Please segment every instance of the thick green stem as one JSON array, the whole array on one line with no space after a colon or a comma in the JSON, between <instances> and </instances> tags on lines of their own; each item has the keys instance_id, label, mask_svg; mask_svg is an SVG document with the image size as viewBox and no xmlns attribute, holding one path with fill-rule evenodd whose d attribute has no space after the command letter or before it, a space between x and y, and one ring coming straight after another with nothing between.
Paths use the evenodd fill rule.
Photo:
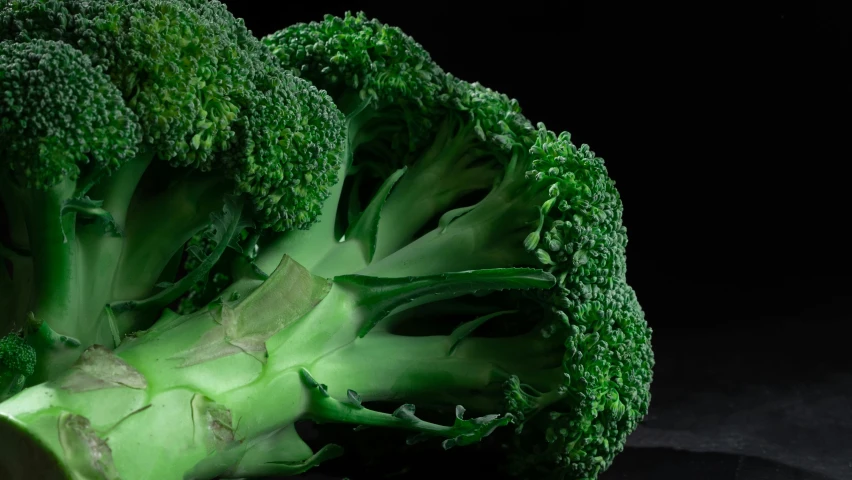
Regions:
<instances>
[{"instance_id":1,"label":"thick green stem","mask_svg":"<svg viewBox=\"0 0 852 480\"><path fill-rule=\"evenodd\" d=\"M188 472L201 472L195 466L212 455L223 456L201 470L212 474L187 477L211 479L230 471L252 471L274 462L305 460L310 467L311 452L294 434L275 435L274 446L269 433L287 429L307 412L309 399L298 369L355 338L355 328L346 329L346 310L352 311L344 290L326 296L328 281L315 277L288 259L262 285L236 302L214 307L186 316L167 314L150 330L127 339L115 353L101 347L90 347L66 376L28 389L0 405L0 430L9 435L13 445L31 447L66 470L81 474L93 466L115 472L126 480L179 480ZM301 335L314 331L329 340L306 345L293 341L294 347L266 351L274 338L303 340L289 334L295 326ZM18 461L19 455L0 453L0 471L7 463ZM293 358L302 365L286 365ZM292 458L297 451L305 458Z\"/></svg>"},{"instance_id":2,"label":"thick green stem","mask_svg":"<svg viewBox=\"0 0 852 480\"><path fill-rule=\"evenodd\" d=\"M92 338L95 334L91 325L79 321L81 295L80 290L82 284L78 264L78 244L76 236L76 214L62 214L63 204L73 196L75 188L74 181L66 180L46 191L27 189L18 190L23 203L32 259L32 296L28 311L41 323L46 323L66 336ZM38 348L37 344L38 361L35 373L28 380L31 384L45 380L63 369L73 361L79 353L78 349L52 348Z\"/></svg>"},{"instance_id":3,"label":"thick green stem","mask_svg":"<svg viewBox=\"0 0 852 480\"><path fill-rule=\"evenodd\" d=\"M554 384L552 376L542 377L539 372L560 361L562 352L555 349L555 345L534 334L503 338L469 338L462 341L457 348L451 350L454 340L448 336L409 337L374 331L316 360L308 369L317 380L327 385L328 392L336 398L345 398L348 389L358 392L364 401L392 401L397 400L438 402L451 404L461 398L470 398L492 386L501 384L513 374L534 385L547 387Z\"/></svg>"},{"instance_id":4,"label":"thick green stem","mask_svg":"<svg viewBox=\"0 0 852 480\"><path fill-rule=\"evenodd\" d=\"M33 311L37 318L48 322L56 328L66 331L71 335L76 336L83 332L77 331L76 318L77 306L76 302L77 272L75 268L76 252L75 214L61 215L64 202L70 198L74 191L74 183L67 180L46 191L27 190L24 194L27 199L26 205L28 209L26 218L34 269L34 302Z\"/></svg>"},{"instance_id":5,"label":"thick green stem","mask_svg":"<svg viewBox=\"0 0 852 480\"><path fill-rule=\"evenodd\" d=\"M399 182L383 206L379 225L376 251L374 261L382 259L410 243L416 234L437 216L443 213L464 195L470 192L491 188L498 172L494 165L488 164L477 165L477 161L487 154L477 150L476 139L470 126L464 126L458 133L456 122L447 119L442 125L431 147L410 168Z\"/></svg>"},{"instance_id":6,"label":"thick green stem","mask_svg":"<svg viewBox=\"0 0 852 480\"><path fill-rule=\"evenodd\" d=\"M126 245L126 236L104 235L102 230L92 227L77 228L81 293L85 301L81 302L79 322L93 324L99 333L97 337L80 339L86 346L96 343L112 345L108 321L104 314L104 306L114 298L114 285L120 260ZM145 149L109 177L103 178L92 193L103 201L102 208L111 215L119 229L126 232L128 212L133 196L142 177L153 159L153 152L149 149Z\"/></svg>"},{"instance_id":7,"label":"thick green stem","mask_svg":"<svg viewBox=\"0 0 852 480\"><path fill-rule=\"evenodd\" d=\"M450 446L475 442L511 419L506 417L464 420L459 409L456 420L445 427L416 419L410 406L404 406L392 415L345 406L351 388L368 400L421 399L453 406L463 399L478 407L499 404L500 386L512 372L539 365L533 358L548 349L531 342L529 350L524 348L525 337L505 341L471 338L433 337L404 337L378 331L358 338L366 319L363 292L324 280L286 257L265 282L239 297L185 316L167 313L148 331L128 337L114 353L100 346L89 347L67 374L24 391L0 405L0 429L17 449L0 452L0 468L23 457L22 448L42 458L32 469L44 477L63 471L80 475L92 470L111 472L125 480L211 479L234 472L268 471L267 466L281 462L280 472L307 468L334 453L328 450L312 453L291 429L294 422L303 418L392 426L448 439ZM306 381L306 372L331 387L319 397L318 383ZM47 340L61 341L45 329ZM52 465L52 470L35 470L42 465Z\"/></svg>"},{"instance_id":8,"label":"thick green stem","mask_svg":"<svg viewBox=\"0 0 852 480\"><path fill-rule=\"evenodd\" d=\"M493 190L481 201L467 212L446 225L441 225L393 253L382 259L375 261L359 273L365 275L396 277L412 275L428 275L450 272L518 266L531 266L536 264L535 259L524 247L524 239L529 232L535 229L535 222L540 218L534 203L528 199L522 182L507 182L507 184Z\"/></svg>"},{"instance_id":9,"label":"thick green stem","mask_svg":"<svg viewBox=\"0 0 852 480\"><path fill-rule=\"evenodd\" d=\"M474 191L491 189L499 172L496 160L488 158L489 153L479 148L471 125L464 125L459 129L458 122L453 119L447 119L441 125L432 144L401 178L387 197L380 200L375 239L370 239L370 243L375 244L372 258L366 258L363 252L363 240L338 242L329 248L324 258L311 264L311 268L315 273L329 277L361 271L371 263L386 257L410 243L417 233L466 194Z\"/></svg>"},{"instance_id":10,"label":"thick green stem","mask_svg":"<svg viewBox=\"0 0 852 480\"><path fill-rule=\"evenodd\" d=\"M425 337L405 337L379 332L373 332L319 359L307 368L315 378L328 386L329 393L336 398L345 398L348 388L359 393L364 401L430 401L452 398L457 393L482 389L493 383L505 380L507 375L487 359L467 358L449 354L452 339L443 336Z\"/></svg>"},{"instance_id":11,"label":"thick green stem","mask_svg":"<svg viewBox=\"0 0 852 480\"><path fill-rule=\"evenodd\" d=\"M270 431L290 425L306 411L304 386L296 370L261 376L259 361L243 353L183 369L177 368L159 354L164 350L156 342L144 346L125 360L104 351L88 350L92 371L77 370L56 382L31 387L0 405L0 430L12 446L38 452L42 460L37 464L28 464L22 475L7 480L22 480L40 472L47 479L61 467L80 476L94 468L115 472L117 477L84 477L89 478L121 478L125 480L179 480L199 462L215 452L224 452L239 440L250 440ZM0 454L0 471L25 460L5 449ZM46 459L54 468L47 471L39 470ZM293 445L285 441L278 448L285 453ZM251 432L241 427L245 424L259 427ZM234 389L227 393L221 391L226 385ZM239 437L233 432L238 425Z\"/></svg>"}]
</instances>

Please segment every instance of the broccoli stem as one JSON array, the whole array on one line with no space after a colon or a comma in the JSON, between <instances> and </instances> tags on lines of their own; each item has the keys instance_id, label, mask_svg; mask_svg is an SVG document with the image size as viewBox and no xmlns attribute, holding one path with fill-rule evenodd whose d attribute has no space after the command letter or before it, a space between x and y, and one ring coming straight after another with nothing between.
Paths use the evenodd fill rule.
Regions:
<instances>
[{"instance_id":1,"label":"broccoli stem","mask_svg":"<svg viewBox=\"0 0 852 480\"><path fill-rule=\"evenodd\" d=\"M366 275L393 277L412 275L422 275L513 266L536 266L535 257L524 248L524 239L531 231L535 230L540 219L539 211L534 205L541 204L536 200L542 194L522 179L511 174L513 167L507 169L507 178L483 199L464 213L448 223L440 222L439 226L386 257L373 262L358 273Z\"/></svg>"},{"instance_id":2,"label":"broccoli stem","mask_svg":"<svg viewBox=\"0 0 852 480\"><path fill-rule=\"evenodd\" d=\"M558 383L561 375L559 342L546 342L537 332L505 338L467 338L451 353L453 339L448 336L407 337L383 332L372 332L363 338L358 339L316 360L308 369L318 380L328 384L328 393L337 398L345 398L348 388L357 391L364 401L390 401L403 399L407 401L452 403L467 398L473 398L490 386L500 385L510 377L509 372L523 378L525 382L545 389ZM555 367L559 372L548 370Z\"/></svg>"},{"instance_id":3,"label":"broccoli stem","mask_svg":"<svg viewBox=\"0 0 852 480\"><path fill-rule=\"evenodd\" d=\"M492 187L499 171L494 161L488 161L488 153L480 149L472 125L453 118L447 118L441 125L432 144L403 176L383 206L380 220L374 261L382 259L410 243L416 234L438 215L444 212L467 193Z\"/></svg>"},{"instance_id":4,"label":"broccoli stem","mask_svg":"<svg viewBox=\"0 0 852 480\"><path fill-rule=\"evenodd\" d=\"M69 201L76 200L80 189L78 183L69 179L47 190L17 187L4 178L4 204L21 205L27 239L32 257L31 274L21 261L15 261L14 286L21 291L15 303L15 323L22 324L29 311L39 324L45 324L58 334L77 339L84 346L99 344L114 347L116 339L131 331L143 328L152 318L137 312L127 312L114 319L105 310L106 305L117 300L140 300L151 295L164 269L189 238L210 222L210 213L221 210L228 185L222 176L191 176L153 199L146 199L147 192L138 188L154 157L153 148L143 148L138 155L110 176L101 178L87 193L102 202L100 209L110 215L121 235L105 234L102 225L80 223L80 215L63 209ZM38 367L29 384L41 382L64 370L75 360L81 349L55 348L39 343ZM28 302L27 291L32 291L32 300ZM17 233L16 238L24 238L24 233ZM30 276L33 286L26 285ZM181 294L172 290L172 296Z\"/></svg>"},{"instance_id":5,"label":"broccoli stem","mask_svg":"<svg viewBox=\"0 0 852 480\"><path fill-rule=\"evenodd\" d=\"M141 179L153 160L153 150L147 147L141 150L137 156L126 163L117 171L110 176L102 179L90 193L103 201L102 208L110 213L118 228L123 232L124 236L106 235L94 227L77 227L78 249L78 266L81 290L80 314L77 320L83 325L88 325L104 333L95 338L83 335L79 337L86 345L105 341L104 336L109 331L104 314L104 306L114 298L114 283L118 277L118 268L127 243L127 218L133 196ZM110 340L108 345L114 346Z\"/></svg>"},{"instance_id":6,"label":"broccoli stem","mask_svg":"<svg viewBox=\"0 0 852 480\"><path fill-rule=\"evenodd\" d=\"M30 315L66 336L77 337L83 335L92 338L94 333L78 322L81 304L76 231L76 213L62 213L65 202L73 197L75 184L72 180L66 179L54 187L44 190L26 189L11 187L21 200L29 239L29 246L32 256L32 294L29 302L24 308ZM32 384L44 380L69 365L79 352L72 349L59 348L35 342L38 361L34 374L27 380Z\"/></svg>"},{"instance_id":7,"label":"broccoli stem","mask_svg":"<svg viewBox=\"0 0 852 480\"><path fill-rule=\"evenodd\" d=\"M458 393L482 389L493 383L503 381L508 377L503 370L487 359L467 358L448 354L452 341L446 336L420 337L405 337L376 331L316 360L308 369L318 380L328 384L328 393L337 398L346 398L347 389L357 391L364 401L389 401L405 399L409 401L425 401L449 396L454 392Z\"/></svg>"},{"instance_id":8,"label":"broccoli stem","mask_svg":"<svg viewBox=\"0 0 852 480\"><path fill-rule=\"evenodd\" d=\"M507 372L532 372L553 360L551 345L531 333L503 339L470 337L459 340L444 336L406 337L381 331L358 337L365 320L362 291L335 284L331 285L286 258L264 283L235 301L214 304L191 315L166 314L148 331L132 336L113 352L96 345L85 350L75 367L54 381L29 388L0 405L0 430L18 445L38 445L38 450L67 470L79 472L89 466L88 459L96 458L128 480L147 478L174 480L202 465L211 475L190 478L209 478L237 468L248 469L284 459L275 452L298 451L310 456L297 436L286 435L272 449L244 452L272 432L290 428L299 418L388 426L450 439L452 445L476 441L510 418L494 416L474 421L462 420L460 412L450 427L418 420L409 405L392 414L352 408L350 388L369 400L421 399L452 405L469 400L474 407L499 406L502 396L500 386L510 377ZM66 456L68 441L81 447L74 456ZM323 394L312 377L331 386ZM14 458L0 456L0 466ZM214 450L216 462L205 464ZM108 436L110 451L103 449Z\"/></svg>"},{"instance_id":9,"label":"broccoli stem","mask_svg":"<svg viewBox=\"0 0 852 480\"><path fill-rule=\"evenodd\" d=\"M34 269L34 300L33 311L37 317L73 335L78 333L75 325L77 309L75 299L77 291L75 266L76 254L76 241L75 214L62 215L63 203L73 195L74 183L68 179L56 186L45 191L29 190L25 192L27 213L26 218Z\"/></svg>"},{"instance_id":10,"label":"broccoli stem","mask_svg":"<svg viewBox=\"0 0 852 480\"><path fill-rule=\"evenodd\" d=\"M409 244L417 233L466 194L492 188L500 172L498 160L480 144L472 123L451 115L441 123L432 143L393 188L391 193L381 206L373 257L369 259L364 253L365 246L360 244L361 240L345 239L315 246L317 242L305 242L305 237L315 238L312 231L297 237L302 243L296 242L297 235L291 236L292 246L289 253L309 267L314 273L328 277L360 271L371 263L386 257ZM350 139L361 139L366 143L372 138L371 127L364 126L355 133L350 129ZM330 213L336 216L342 187L339 182ZM389 119L379 117L379 126ZM394 159L397 164L410 163ZM301 252L309 249L310 256ZM369 121L362 121L365 126Z\"/></svg>"}]
</instances>

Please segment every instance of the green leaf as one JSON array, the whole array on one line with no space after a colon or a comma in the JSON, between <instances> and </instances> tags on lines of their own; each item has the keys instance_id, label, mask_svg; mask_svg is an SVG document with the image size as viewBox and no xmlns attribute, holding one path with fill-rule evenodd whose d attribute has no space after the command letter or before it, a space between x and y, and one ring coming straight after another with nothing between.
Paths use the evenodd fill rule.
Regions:
<instances>
[{"instance_id":1,"label":"green leaf","mask_svg":"<svg viewBox=\"0 0 852 480\"><path fill-rule=\"evenodd\" d=\"M360 395L356 392L354 390L348 389L347 392L347 396L351 405L358 407L362 407L362 399Z\"/></svg>"},{"instance_id":2,"label":"green leaf","mask_svg":"<svg viewBox=\"0 0 852 480\"><path fill-rule=\"evenodd\" d=\"M371 262L375 254L377 241L378 227L382 208L393 187L406 171L406 166L395 172L389 177L384 182L367 207L355 223L350 226L345 235L346 241L354 241L358 242L362 245L367 263Z\"/></svg>"},{"instance_id":3,"label":"green leaf","mask_svg":"<svg viewBox=\"0 0 852 480\"><path fill-rule=\"evenodd\" d=\"M266 341L313 309L330 292L331 284L329 280L313 275L289 256L285 256L269 278L234 305L224 302L197 314L206 316L215 324L190 348L171 358L182 360L181 366L185 367L241 352L246 353L265 363L267 354Z\"/></svg>"},{"instance_id":4,"label":"green leaf","mask_svg":"<svg viewBox=\"0 0 852 480\"><path fill-rule=\"evenodd\" d=\"M471 206L458 208L448 211L441 216L438 223L438 226L441 232L444 233L453 221L474 209L476 205Z\"/></svg>"},{"instance_id":5,"label":"green leaf","mask_svg":"<svg viewBox=\"0 0 852 480\"><path fill-rule=\"evenodd\" d=\"M194 423L195 441L208 445L208 451L219 451L231 444L235 439L231 413L228 408L201 394L194 394L191 400L192 418Z\"/></svg>"},{"instance_id":6,"label":"green leaf","mask_svg":"<svg viewBox=\"0 0 852 480\"><path fill-rule=\"evenodd\" d=\"M484 438L490 435L493 431L502 426L506 426L514 420L513 415L489 415L467 420L462 419L466 410L460 405L456 407L456 419L453 426L454 431L460 432L459 434L442 442L443 449L448 449L457 446L464 446L479 442Z\"/></svg>"},{"instance_id":7,"label":"green leaf","mask_svg":"<svg viewBox=\"0 0 852 480\"><path fill-rule=\"evenodd\" d=\"M59 388L75 393L112 388L129 388L142 390L147 388L147 381L141 373L111 351L99 345L93 345L84 351L74 365L70 367L68 371L55 381Z\"/></svg>"},{"instance_id":8,"label":"green leaf","mask_svg":"<svg viewBox=\"0 0 852 480\"><path fill-rule=\"evenodd\" d=\"M304 368L300 368L299 373L302 380L306 387L317 393L321 398L328 398L329 396L326 385L320 383L312 376L308 370Z\"/></svg>"},{"instance_id":9,"label":"green leaf","mask_svg":"<svg viewBox=\"0 0 852 480\"><path fill-rule=\"evenodd\" d=\"M45 321L38 319L34 316L33 312L29 312L27 316L27 339L29 343L40 348L54 350L66 348L74 349L81 347L81 343L78 339L60 333L53 330Z\"/></svg>"},{"instance_id":10,"label":"green leaf","mask_svg":"<svg viewBox=\"0 0 852 480\"><path fill-rule=\"evenodd\" d=\"M399 419L409 422L417 422L420 420L415 414L415 406L412 404L404 404L396 409L393 413L393 416Z\"/></svg>"},{"instance_id":11,"label":"green leaf","mask_svg":"<svg viewBox=\"0 0 852 480\"><path fill-rule=\"evenodd\" d=\"M469 294L480 293L503 290L534 289L545 289L553 287L556 280L552 275L539 269L527 268L501 268L448 273L417 277L386 278L357 275L347 275L335 277L334 282L354 293L358 299L358 305L364 317L364 323L359 331L359 336L363 337L377 324L397 309L417 299L437 301Z\"/></svg>"},{"instance_id":12,"label":"green leaf","mask_svg":"<svg viewBox=\"0 0 852 480\"><path fill-rule=\"evenodd\" d=\"M74 472L76 478L85 479L110 480L121 480L114 463L111 451L105 440L99 437L92 427L90 421L82 416L64 412L59 415L59 435L58 439L62 450L62 458L70 470Z\"/></svg>"},{"instance_id":13,"label":"green leaf","mask_svg":"<svg viewBox=\"0 0 852 480\"><path fill-rule=\"evenodd\" d=\"M482 316L470 321L464 323L460 325L450 334L451 346L449 350L449 354L452 354L464 338L468 336L479 327L491 319L499 316L518 312L515 310L511 310L509 311L501 311Z\"/></svg>"},{"instance_id":14,"label":"green leaf","mask_svg":"<svg viewBox=\"0 0 852 480\"><path fill-rule=\"evenodd\" d=\"M79 218L83 218L88 220L99 227L104 235L114 236L118 237L123 236L122 230L110 212L102 208L103 201L99 201L93 200L87 197L66 200L61 209L61 215L76 214ZM63 233L67 239L67 231Z\"/></svg>"}]
</instances>

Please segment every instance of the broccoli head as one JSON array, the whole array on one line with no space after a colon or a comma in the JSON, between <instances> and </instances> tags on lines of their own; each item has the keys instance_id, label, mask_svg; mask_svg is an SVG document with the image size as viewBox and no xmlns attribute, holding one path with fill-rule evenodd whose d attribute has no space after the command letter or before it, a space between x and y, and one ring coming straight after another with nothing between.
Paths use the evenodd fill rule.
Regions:
<instances>
[{"instance_id":1,"label":"broccoli head","mask_svg":"<svg viewBox=\"0 0 852 480\"><path fill-rule=\"evenodd\" d=\"M110 73L110 62L90 64L114 85L143 133L125 166L148 154L125 213L71 197L75 215L122 232L122 248L110 292L153 289L153 295L103 303L108 326L119 335L143 324L130 313L159 312L157 321L125 336L115 348L81 345L36 310L25 314L32 345L78 349L75 362L43 384L31 386L0 405L0 429L19 446L37 440L59 470L83 476L204 480L297 475L342 454L345 442L315 448L300 438L296 422L357 426L361 440L377 450L388 442L439 442L445 449L481 445L486 436L504 448L507 469L521 479L593 480L608 467L648 410L654 362L650 329L626 275L626 238L622 202L603 160L586 145L575 146L570 135L527 120L515 99L444 72L409 35L360 14L294 25L257 42L214 1L127 2L150 13L147 22L168 18L157 29L225 33L198 42L236 47L209 51L222 64L207 64L213 79L238 64L246 68L231 75L218 123L198 138L195 123L179 136L191 146L154 147L145 114ZM23 26L46 35L72 35L61 28L44 28L60 14L38 14L47 8L84 19L59 23L77 28L110 28L113 14L132 27L136 17L115 4L21 3L32 7ZM90 190L103 193L127 167L119 167ZM175 74L204 84L189 62ZM83 226L58 230L80 246ZM197 100L185 84L190 117L208 97ZM30 222L27 211L7 214L10 224ZM9 258L37 242L7 245ZM179 313L165 307L189 289ZM160 278L174 267L187 273L175 281ZM132 43L115 49L117 58L135 51ZM175 59L197 51L174 47ZM160 265L149 269L138 252ZM7 175L15 188L25 189L21 181ZM0 467L13 456L0 452ZM15 45L36 41L18 36Z\"/></svg>"},{"instance_id":2,"label":"broccoli head","mask_svg":"<svg viewBox=\"0 0 852 480\"><path fill-rule=\"evenodd\" d=\"M26 378L34 373L36 360L35 350L20 336L15 333L10 333L0 339L0 401L7 399L23 389Z\"/></svg>"},{"instance_id":3,"label":"broccoli head","mask_svg":"<svg viewBox=\"0 0 852 480\"><path fill-rule=\"evenodd\" d=\"M47 322L53 331L78 339L82 345L117 345L123 335L150 324L161 308L173 302L200 280L228 247L240 248L236 239L242 231L280 231L311 226L336 179L343 143L343 118L329 96L281 68L272 55L221 3L154 0L73 2L23 0L0 7L4 96L0 114L4 143L0 177L6 221L2 229L14 289L20 291L10 323L23 327L31 311L39 324ZM215 232L218 248L187 277L176 276L185 245L194 235L207 229ZM66 367L81 351L40 352L36 381Z\"/></svg>"}]
</instances>

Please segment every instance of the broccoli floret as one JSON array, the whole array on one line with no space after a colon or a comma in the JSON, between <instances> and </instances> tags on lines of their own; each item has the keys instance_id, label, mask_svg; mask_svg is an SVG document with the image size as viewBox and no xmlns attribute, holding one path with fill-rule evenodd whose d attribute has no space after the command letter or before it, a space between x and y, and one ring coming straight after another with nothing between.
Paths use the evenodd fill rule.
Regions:
<instances>
[{"instance_id":1,"label":"broccoli floret","mask_svg":"<svg viewBox=\"0 0 852 480\"><path fill-rule=\"evenodd\" d=\"M26 378L33 374L35 370L36 358L35 350L20 336L14 333L10 333L0 339L0 402L23 390Z\"/></svg>"},{"instance_id":2,"label":"broccoli floret","mask_svg":"<svg viewBox=\"0 0 852 480\"><path fill-rule=\"evenodd\" d=\"M338 178L342 180L357 173L353 170L354 157L363 151L384 160L375 164L387 171L386 164L421 146L433 136L433 121L432 114L442 90L442 71L421 46L399 29L385 25L362 15L347 14L342 18L329 15L321 22L296 24L262 39L284 67L329 93L346 118L346 156L339 166ZM318 223L309 234L298 232L263 238L260 243L270 252L287 252L303 264L311 266L320 261L336 246L348 226L338 214L344 192L344 181L339 181L326 202ZM258 265L268 270L274 268L280 255L272 254L258 259Z\"/></svg>"},{"instance_id":3,"label":"broccoli floret","mask_svg":"<svg viewBox=\"0 0 852 480\"><path fill-rule=\"evenodd\" d=\"M160 309L177 299L207 273L228 245L238 248L232 235L246 229L280 231L311 226L334 183L343 149L343 117L327 95L279 66L272 53L219 3L152 0L71 2L13 1L0 8L0 38L10 51L5 60L4 93L26 91L26 95L6 96L2 116L5 145L0 171L10 250L25 253L30 260L12 272L12 281L22 293L11 322L22 326L28 312L64 335L79 339L84 346L96 343L115 346L126 333L148 326ZM176 279L170 274L187 241L209 227L223 246L189 278ZM51 359L52 352L41 352L37 380L65 367L80 351ZM63 53L45 52L44 42L54 42ZM11 52L28 48L23 61Z\"/></svg>"},{"instance_id":4,"label":"broccoli floret","mask_svg":"<svg viewBox=\"0 0 852 480\"><path fill-rule=\"evenodd\" d=\"M353 177L347 185L341 184L327 203L324 219L337 218L334 232L317 230L311 235L281 236L265 247L267 252L286 252L316 273L328 276L355 268L387 255L409 242L436 214L441 213L467 194L490 189L510 159L512 146L532 139L534 128L520 113L518 103L479 84L463 82L444 72L421 46L398 28L386 25L361 13L354 15L348 13L342 18L327 15L324 21L294 25L263 39L284 65L328 91L348 117L350 162L342 167L341 178ZM369 198L370 187L394 177L392 173L401 168L411 168L393 189L398 192L383 205L378 239L363 238L370 233L355 234L357 218L362 214L358 199ZM276 256L262 253L258 261L261 267L274 268ZM337 215L345 207L347 215Z\"/></svg>"}]
</instances>

